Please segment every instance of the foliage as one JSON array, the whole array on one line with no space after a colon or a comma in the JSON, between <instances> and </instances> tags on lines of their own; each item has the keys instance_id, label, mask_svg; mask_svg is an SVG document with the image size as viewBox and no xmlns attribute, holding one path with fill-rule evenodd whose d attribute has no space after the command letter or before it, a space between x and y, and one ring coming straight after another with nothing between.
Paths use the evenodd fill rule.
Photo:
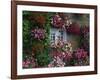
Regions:
<instances>
[{"instance_id":1,"label":"foliage","mask_svg":"<svg viewBox=\"0 0 100 80\"><path fill-rule=\"evenodd\" d=\"M49 53L47 49L45 48L49 47L49 43L50 39L49 40L50 28L50 15L48 15L49 13L44 14L43 12L43 14L39 13L35 12L37 13L34 13L30 11L23 11L23 61L25 57L26 56L30 56L28 55L36 54L35 57L37 60L39 66L44 66L48 64L50 60L50 56L48 55Z\"/></svg>"},{"instance_id":2,"label":"foliage","mask_svg":"<svg viewBox=\"0 0 100 80\"><path fill-rule=\"evenodd\" d=\"M44 51L36 54L36 56L37 62L40 67L45 67L50 63L51 59L50 55L47 53L49 53L48 50L44 50Z\"/></svg>"}]
</instances>

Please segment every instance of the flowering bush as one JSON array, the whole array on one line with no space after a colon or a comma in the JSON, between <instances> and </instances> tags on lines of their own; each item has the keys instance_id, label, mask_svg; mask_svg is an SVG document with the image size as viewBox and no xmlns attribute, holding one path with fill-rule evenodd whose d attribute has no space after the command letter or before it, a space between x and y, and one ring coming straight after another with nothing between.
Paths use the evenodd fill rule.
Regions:
<instances>
[{"instance_id":1,"label":"flowering bush","mask_svg":"<svg viewBox=\"0 0 100 80\"><path fill-rule=\"evenodd\" d=\"M71 65L75 66L88 65L89 63L89 58L87 53L89 53L83 49L79 49L79 48L74 51L72 49L71 43L67 43L69 42L65 43L64 42L63 47L58 48L58 46L57 48L55 43L55 48L53 49L51 54L53 55L51 55L53 59L52 63L51 61L49 65L47 66L52 67L61 66L59 67L67 66L71 66ZM59 64L58 62L59 60Z\"/></svg>"},{"instance_id":2,"label":"flowering bush","mask_svg":"<svg viewBox=\"0 0 100 80\"><path fill-rule=\"evenodd\" d=\"M56 56L54 57L52 63L51 61L49 65L48 63L48 67L64 67L65 65L65 64L60 57L57 56L56 58Z\"/></svg>"},{"instance_id":3,"label":"flowering bush","mask_svg":"<svg viewBox=\"0 0 100 80\"><path fill-rule=\"evenodd\" d=\"M84 26L82 27L81 28L81 43L80 47L86 50L86 52L87 50L89 54L89 27L88 26Z\"/></svg>"},{"instance_id":4,"label":"flowering bush","mask_svg":"<svg viewBox=\"0 0 100 80\"><path fill-rule=\"evenodd\" d=\"M67 16L63 14L59 13L57 14L52 17L52 21L51 22L54 27L60 28L64 28L70 26L72 23L71 19Z\"/></svg>"},{"instance_id":5,"label":"flowering bush","mask_svg":"<svg viewBox=\"0 0 100 80\"><path fill-rule=\"evenodd\" d=\"M61 64L62 64L64 65L60 65L60 63L56 64L59 65L62 66L70 64L70 62L73 56L72 55L72 48L70 43L66 43L65 45L62 41L63 45L64 46L60 45L60 47L59 47L55 45L55 49L53 49L51 55L52 53L52 57L54 60L52 62L52 67L54 64L54 62L57 63L58 60L60 60ZM51 64L50 62L50 64L49 67Z\"/></svg>"},{"instance_id":6,"label":"flowering bush","mask_svg":"<svg viewBox=\"0 0 100 80\"><path fill-rule=\"evenodd\" d=\"M22 66L23 64L23 68L32 68L37 67L36 59L34 57L26 56L24 60L23 61Z\"/></svg>"},{"instance_id":7,"label":"flowering bush","mask_svg":"<svg viewBox=\"0 0 100 80\"><path fill-rule=\"evenodd\" d=\"M70 17L66 15L66 16L62 14L57 14L52 17L52 21L51 22L54 27L58 28L62 28L66 29L67 33L76 35L80 35L80 24L79 24L76 22L71 22L73 21L69 18ZM64 16L64 17L63 18L63 16ZM85 30L84 29L84 31L85 31Z\"/></svg>"},{"instance_id":8,"label":"flowering bush","mask_svg":"<svg viewBox=\"0 0 100 80\"><path fill-rule=\"evenodd\" d=\"M46 36L46 30L44 29L34 29L31 31L31 35L35 38L33 39L37 39L40 40L45 38Z\"/></svg>"},{"instance_id":9,"label":"flowering bush","mask_svg":"<svg viewBox=\"0 0 100 80\"><path fill-rule=\"evenodd\" d=\"M66 52L58 51L53 51L52 55L53 61L47 66L52 67L57 66L62 67L70 63L70 61L72 58L72 53L71 52L67 52L66 54Z\"/></svg>"}]
</instances>

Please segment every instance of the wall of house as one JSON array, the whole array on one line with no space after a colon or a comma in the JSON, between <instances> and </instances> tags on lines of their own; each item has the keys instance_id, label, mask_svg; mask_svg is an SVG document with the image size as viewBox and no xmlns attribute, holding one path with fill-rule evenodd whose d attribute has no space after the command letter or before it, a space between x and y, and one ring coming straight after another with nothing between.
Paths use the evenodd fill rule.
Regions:
<instances>
[{"instance_id":1,"label":"wall of house","mask_svg":"<svg viewBox=\"0 0 100 80\"><path fill-rule=\"evenodd\" d=\"M50 30L50 34L54 33L55 33L55 40L59 39L58 38L58 36L62 36L61 35L60 31L59 33L60 29L58 28L51 28ZM65 30L63 32L63 41L67 41L67 36L68 36ZM50 35L50 36L51 36L52 35Z\"/></svg>"},{"instance_id":2,"label":"wall of house","mask_svg":"<svg viewBox=\"0 0 100 80\"><path fill-rule=\"evenodd\" d=\"M77 35L72 35L67 33L65 29L63 32L63 41L66 42L71 42L73 50L77 49L79 46L79 41L80 37ZM50 31L50 37L51 39L51 35L54 34L55 34L55 43L58 39L58 35L59 37L61 35L59 31L61 29L55 28L51 28ZM51 40L51 42L52 42L52 41Z\"/></svg>"},{"instance_id":3,"label":"wall of house","mask_svg":"<svg viewBox=\"0 0 100 80\"><path fill-rule=\"evenodd\" d=\"M77 35L68 35L67 37L67 41L70 41L72 45L73 50L77 49L79 46L79 38L81 38Z\"/></svg>"}]
</instances>

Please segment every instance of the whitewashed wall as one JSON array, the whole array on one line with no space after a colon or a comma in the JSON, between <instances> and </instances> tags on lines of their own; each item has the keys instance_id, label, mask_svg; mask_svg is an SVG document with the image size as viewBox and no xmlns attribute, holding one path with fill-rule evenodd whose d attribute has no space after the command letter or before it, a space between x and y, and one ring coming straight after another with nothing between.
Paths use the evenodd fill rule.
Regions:
<instances>
[{"instance_id":1,"label":"whitewashed wall","mask_svg":"<svg viewBox=\"0 0 100 80\"><path fill-rule=\"evenodd\" d=\"M55 37L56 35L55 40L57 40L59 35L61 35L59 31L59 29L55 28L51 28L50 31L50 37L52 33L55 33ZM67 41L67 36L68 36L66 32L67 31L63 31L63 41Z\"/></svg>"}]
</instances>

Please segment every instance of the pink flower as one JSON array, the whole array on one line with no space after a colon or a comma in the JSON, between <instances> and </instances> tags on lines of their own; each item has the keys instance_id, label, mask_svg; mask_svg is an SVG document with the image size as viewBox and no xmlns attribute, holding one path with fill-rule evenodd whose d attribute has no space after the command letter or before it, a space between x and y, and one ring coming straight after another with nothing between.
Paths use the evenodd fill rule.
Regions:
<instances>
[{"instance_id":1,"label":"pink flower","mask_svg":"<svg viewBox=\"0 0 100 80\"><path fill-rule=\"evenodd\" d=\"M54 27L58 27L59 28L63 27L64 23L64 22L61 17L57 14L53 16L52 20L52 24Z\"/></svg>"},{"instance_id":2,"label":"pink flower","mask_svg":"<svg viewBox=\"0 0 100 80\"><path fill-rule=\"evenodd\" d=\"M45 38L46 36L46 30L42 29L33 29L31 32L32 37L35 39L36 39L40 40Z\"/></svg>"},{"instance_id":3,"label":"pink flower","mask_svg":"<svg viewBox=\"0 0 100 80\"><path fill-rule=\"evenodd\" d=\"M25 62L23 62L23 66L24 68L28 68L29 66L29 64Z\"/></svg>"},{"instance_id":4,"label":"pink flower","mask_svg":"<svg viewBox=\"0 0 100 80\"><path fill-rule=\"evenodd\" d=\"M24 60L22 64L23 66L23 68L32 68L36 67L36 63L34 58L29 56L25 59L27 60Z\"/></svg>"},{"instance_id":5,"label":"pink flower","mask_svg":"<svg viewBox=\"0 0 100 80\"><path fill-rule=\"evenodd\" d=\"M66 53L65 54L64 60L69 61L70 61L72 57L72 53L70 52Z\"/></svg>"},{"instance_id":6,"label":"pink flower","mask_svg":"<svg viewBox=\"0 0 100 80\"><path fill-rule=\"evenodd\" d=\"M87 57L87 52L82 49L77 49L75 55L75 56L78 60L83 59Z\"/></svg>"},{"instance_id":7,"label":"pink flower","mask_svg":"<svg viewBox=\"0 0 100 80\"><path fill-rule=\"evenodd\" d=\"M49 63L48 67L64 67L65 65L65 64L61 58L57 56L56 55L53 59L52 63L51 61L50 64Z\"/></svg>"}]
</instances>

